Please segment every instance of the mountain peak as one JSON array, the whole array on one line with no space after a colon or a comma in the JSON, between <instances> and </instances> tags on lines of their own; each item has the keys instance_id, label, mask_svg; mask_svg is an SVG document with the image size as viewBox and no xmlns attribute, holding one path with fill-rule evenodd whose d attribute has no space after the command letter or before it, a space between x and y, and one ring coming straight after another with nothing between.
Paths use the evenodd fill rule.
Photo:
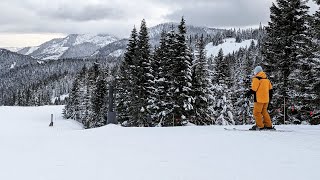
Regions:
<instances>
[{"instance_id":1,"label":"mountain peak","mask_svg":"<svg viewBox=\"0 0 320 180\"><path fill-rule=\"evenodd\" d=\"M76 57L84 57L89 56L97 50L115 41L120 40L116 37L108 34L71 34L63 38L53 39L40 45L36 47L31 47L25 48L17 52L19 53L27 55L27 54L37 58L46 60L47 59L71 58Z\"/></svg>"}]
</instances>

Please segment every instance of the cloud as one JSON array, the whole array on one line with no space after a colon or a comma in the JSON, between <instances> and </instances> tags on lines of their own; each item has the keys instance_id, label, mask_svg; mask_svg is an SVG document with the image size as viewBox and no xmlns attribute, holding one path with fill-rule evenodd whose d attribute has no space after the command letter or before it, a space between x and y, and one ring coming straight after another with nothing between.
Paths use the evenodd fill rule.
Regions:
<instances>
[{"instance_id":1,"label":"cloud","mask_svg":"<svg viewBox=\"0 0 320 180\"><path fill-rule=\"evenodd\" d=\"M66 6L61 6L57 8L50 11L43 10L39 10L38 13L41 16L46 16L53 19L67 20L78 21L84 21L99 20L108 19L123 18L124 12L120 9L114 9L110 7L104 6L97 4L91 5L93 4L89 4L82 7L76 8L73 7L68 5Z\"/></svg>"},{"instance_id":2,"label":"cloud","mask_svg":"<svg viewBox=\"0 0 320 180\"><path fill-rule=\"evenodd\" d=\"M209 2L206 0L195 1L191 0L191 2L184 4L182 8L179 8L165 17L169 20L176 21L182 17L180 16L185 16L188 22L195 25L204 25L213 27L242 26L250 26L259 24L260 22L267 23L269 19L269 8L273 2L270 0L265 1L245 0L230 0L226 1L218 0L212 0ZM180 4L182 6L182 0Z\"/></svg>"},{"instance_id":3,"label":"cloud","mask_svg":"<svg viewBox=\"0 0 320 180\"><path fill-rule=\"evenodd\" d=\"M1 11L0 22L0 33L39 33L60 33L64 34L77 33L107 33L116 35L119 37L129 37L131 31L133 26L139 27L141 20L145 18L148 26L149 27L166 22L180 22L181 16L185 16L187 24L215 27L225 27L250 26L257 25L261 22L266 25L269 20L269 8L274 0L172 0L82 0L0 0ZM318 9L318 6L313 5L313 9Z\"/></svg>"}]
</instances>

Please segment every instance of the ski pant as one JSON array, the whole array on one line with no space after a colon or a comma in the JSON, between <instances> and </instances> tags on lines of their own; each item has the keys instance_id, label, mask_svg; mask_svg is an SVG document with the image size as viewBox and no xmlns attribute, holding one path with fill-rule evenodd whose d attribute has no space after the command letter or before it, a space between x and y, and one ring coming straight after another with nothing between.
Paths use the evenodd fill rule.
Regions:
<instances>
[{"instance_id":1,"label":"ski pant","mask_svg":"<svg viewBox=\"0 0 320 180\"><path fill-rule=\"evenodd\" d=\"M255 102L254 105L253 113L256 123L256 124L259 128L268 127L272 127L272 124L270 116L267 110L268 106L268 103L261 103Z\"/></svg>"}]
</instances>

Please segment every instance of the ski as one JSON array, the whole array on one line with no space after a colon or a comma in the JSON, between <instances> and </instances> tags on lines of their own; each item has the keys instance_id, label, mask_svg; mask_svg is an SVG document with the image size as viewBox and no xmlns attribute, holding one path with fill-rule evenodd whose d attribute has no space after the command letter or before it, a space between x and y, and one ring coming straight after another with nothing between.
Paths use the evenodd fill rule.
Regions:
<instances>
[{"instance_id":1,"label":"ski","mask_svg":"<svg viewBox=\"0 0 320 180\"><path fill-rule=\"evenodd\" d=\"M245 131L256 132L254 131L263 132L294 132L290 130L280 130L276 129L272 130L266 130L268 129L264 130L253 130L245 129L231 128L224 128L225 130L230 131Z\"/></svg>"}]
</instances>

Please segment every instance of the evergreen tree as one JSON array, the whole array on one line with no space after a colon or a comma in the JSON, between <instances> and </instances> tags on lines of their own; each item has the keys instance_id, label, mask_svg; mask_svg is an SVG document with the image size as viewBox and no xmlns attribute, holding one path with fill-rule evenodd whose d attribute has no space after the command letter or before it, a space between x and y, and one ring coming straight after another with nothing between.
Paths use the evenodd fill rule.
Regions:
<instances>
[{"instance_id":1,"label":"evergreen tree","mask_svg":"<svg viewBox=\"0 0 320 180\"><path fill-rule=\"evenodd\" d=\"M299 86L304 86L308 87L309 85L302 80L304 75L308 73L308 68L302 68L309 63L313 53L308 22L309 16L307 13L309 8L306 4L306 0L277 0L277 4L273 4L270 9L271 13L270 17L271 21L266 29L267 33L267 37L265 41L263 49L264 49L263 53L265 58L264 65L268 75L270 75L270 79L274 86L275 92L273 103L277 105L276 108L284 109L280 106L285 98L287 103L292 105L299 101L306 105L306 99L299 87L294 85L298 82L301 82ZM276 122L280 122L276 120L278 116L283 116L283 114L274 114ZM285 107L285 108L287 112L287 107ZM282 117L281 120L283 122Z\"/></svg>"},{"instance_id":2,"label":"evergreen tree","mask_svg":"<svg viewBox=\"0 0 320 180\"><path fill-rule=\"evenodd\" d=\"M74 82L73 85L73 86L69 95L69 99L65 108L65 112L64 117L68 119L70 118L79 121L80 119L80 101L79 88L80 90L79 83L79 78L77 77Z\"/></svg>"},{"instance_id":3,"label":"evergreen tree","mask_svg":"<svg viewBox=\"0 0 320 180\"><path fill-rule=\"evenodd\" d=\"M134 83L133 78L133 73L136 72L137 50L137 46L138 36L136 28L134 27L132 31L128 46L127 47L123 62L121 63L119 72L116 78L117 93L116 98L116 107L118 115L118 121L121 123L128 122L129 120L133 120L133 119L132 115L131 115L134 108L132 102L133 104L133 98L135 98L133 94Z\"/></svg>"},{"instance_id":4,"label":"evergreen tree","mask_svg":"<svg viewBox=\"0 0 320 180\"><path fill-rule=\"evenodd\" d=\"M173 126L174 124L174 116L173 111L174 103L174 95L172 89L174 80L175 62L177 52L176 45L177 41L176 38L176 34L173 29L168 33L167 33L165 38L164 38L160 47L162 49L163 53L162 64L162 68L163 72L161 73L161 77L159 81L161 87L160 98L161 103L160 108L159 123L157 123L158 125L165 126Z\"/></svg>"},{"instance_id":5,"label":"evergreen tree","mask_svg":"<svg viewBox=\"0 0 320 180\"><path fill-rule=\"evenodd\" d=\"M218 55L215 59L216 65L215 71L214 82L220 84L224 84L229 85L231 81L230 76L231 78L230 69L230 65L228 61L224 57L223 51L221 48L218 53Z\"/></svg>"},{"instance_id":6,"label":"evergreen tree","mask_svg":"<svg viewBox=\"0 0 320 180\"><path fill-rule=\"evenodd\" d=\"M192 85L194 96L193 94L194 100L193 108L194 114L190 121L191 122L198 125L208 125L212 123L212 118L211 120L212 113L210 107L211 104L213 100L212 97L212 93L210 88L212 87L207 61L206 59L205 44L203 35L202 35L196 47L196 51L195 55L196 59L194 64L195 70L192 77L193 77Z\"/></svg>"},{"instance_id":7,"label":"evergreen tree","mask_svg":"<svg viewBox=\"0 0 320 180\"><path fill-rule=\"evenodd\" d=\"M134 85L133 92L135 97L132 102L134 108L132 112L132 116L135 122L131 125L140 126L152 126L152 118L151 116L154 109L154 103L155 99L154 94L155 89L154 86L154 78L152 74L151 60L151 56L148 31L145 20L142 20L140 30L138 37L137 46L138 50L137 53L137 59L136 70L133 75L133 79Z\"/></svg>"},{"instance_id":8,"label":"evergreen tree","mask_svg":"<svg viewBox=\"0 0 320 180\"><path fill-rule=\"evenodd\" d=\"M179 30L176 36L176 52L175 59L173 63L173 79L172 86L170 90L173 96L172 96L174 104L173 107L173 112L174 126L179 126L183 125L183 121L188 119L191 113L193 108L191 102L192 104L192 89L191 68L192 56L189 49L187 45L187 41L185 36L186 34L186 30L185 21L183 17L180 24L178 27Z\"/></svg>"},{"instance_id":9,"label":"evergreen tree","mask_svg":"<svg viewBox=\"0 0 320 180\"><path fill-rule=\"evenodd\" d=\"M214 102L213 107L215 111L214 114L215 124L222 125L226 125L235 124L232 113L233 109L231 98L231 93L230 78L231 80L230 66L228 58L224 58L222 49L221 48L215 60L215 65L216 63L214 74L214 82L213 86L214 90L213 96L214 98Z\"/></svg>"},{"instance_id":10,"label":"evergreen tree","mask_svg":"<svg viewBox=\"0 0 320 180\"><path fill-rule=\"evenodd\" d=\"M154 78L155 78L155 92L156 102L155 100L156 111L154 115L154 124L157 126L162 126L163 124L163 120L167 113L166 109L167 105L165 101L165 99L167 96L167 92L169 85L168 86L168 81L166 81L166 77L169 72L168 71L168 64L167 64L169 57L167 57L168 51L168 47L166 43L167 33L163 30L161 34L160 45L155 51L152 65Z\"/></svg>"},{"instance_id":11,"label":"evergreen tree","mask_svg":"<svg viewBox=\"0 0 320 180\"><path fill-rule=\"evenodd\" d=\"M104 73L100 71L96 81L92 96L92 116L90 117L92 120L92 126L90 127L100 127L106 125L106 121L105 117L107 110L107 87L105 78Z\"/></svg>"},{"instance_id":12,"label":"evergreen tree","mask_svg":"<svg viewBox=\"0 0 320 180\"><path fill-rule=\"evenodd\" d=\"M319 5L318 9L313 16L311 23L312 27L311 26L312 30L313 39L315 47L314 46L315 52L315 57L308 63L309 67L307 66L303 66L308 69L308 74L304 74L306 75L305 80L309 79L308 80L309 86L310 87L305 89L305 93L308 93L313 94L308 98L312 99L309 103L309 104L313 103L313 107L310 110L313 114L310 121L311 124L318 124L320 123L318 120L320 116L320 106L318 102L320 101L320 7ZM320 5L320 1L316 1L317 4Z\"/></svg>"}]
</instances>

